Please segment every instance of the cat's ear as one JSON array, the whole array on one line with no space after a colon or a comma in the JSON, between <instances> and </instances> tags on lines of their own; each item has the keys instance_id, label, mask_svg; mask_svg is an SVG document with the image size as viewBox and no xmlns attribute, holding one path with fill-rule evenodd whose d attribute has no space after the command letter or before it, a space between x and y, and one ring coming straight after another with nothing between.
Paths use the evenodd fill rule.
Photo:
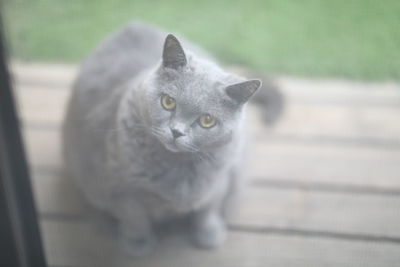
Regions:
<instances>
[{"instance_id":1,"label":"cat's ear","mask_svg":"<svg viewBox=\"0 0 400 267\"><path fill-rule=\"evenodd\" d=\"M249 100L250 98L257 90L261 85L261 81L259 80L250 80L228 86L227 85L226 90L227 95L240 105L243 104Z\"/></svg>"},{"instance_id":2,"label":"cat's ear","mask_svg":"<svg viewBox=\"0 0 400 267\"><path fill-rule=\"evenodd\" d=\"M182 47L180 43L174 35L170 34L169 33L165 40L162 57L162 62L163 66L168 68L177 69L186 65L187 61L186 56Z\"/></svg>"}]
</instances>

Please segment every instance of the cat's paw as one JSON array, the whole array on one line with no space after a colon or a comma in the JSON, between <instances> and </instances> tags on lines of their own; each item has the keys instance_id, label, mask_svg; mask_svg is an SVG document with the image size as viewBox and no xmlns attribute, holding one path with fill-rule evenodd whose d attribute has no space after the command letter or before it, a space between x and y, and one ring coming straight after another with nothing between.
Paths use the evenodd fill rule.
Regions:
<instances>
[{"instance_id":1,"label":"cat's paw","mask_svg":"<svg viewBox=\"0 0 400 267\"><path fill-rule=\"evenodd\" d=\"M195 245L201 248L214 248L219 246L223 244L226 239L226 229L224 221L220 217L216 216L212 216L207 220L201 223L202 224L198 224L194 227L193 240Z\"/></svg>"},{"instance_id":2,"label":"cat's paw","mask_svg":"<svg viewBox=\"0 0 400 267\"><path fill-rule=\"evenodd\" d=\"M120 234L120 243L123 249L129 256L137 258L138 257L145 257L150 255L154 252L157 245L157 239L153 233L141 233L122 231Z\"/></svg>"}]
</instances>

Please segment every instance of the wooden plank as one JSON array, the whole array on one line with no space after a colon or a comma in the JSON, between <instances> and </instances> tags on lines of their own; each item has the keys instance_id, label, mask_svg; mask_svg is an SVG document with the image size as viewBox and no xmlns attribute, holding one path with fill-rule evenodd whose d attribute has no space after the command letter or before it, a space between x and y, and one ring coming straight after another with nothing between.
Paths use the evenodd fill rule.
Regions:
<instances>
[{"instance_id":1,"label":"wooden plank","mask_svg":"<svg viewBox=\"0 0 400 267\"><path fill-rule=\"evenodd\" d=\"M29 124L52 125L50 126L60 127L71 91L69 90L53 90L53 88L40 85L38 86L30 86L29 89L17 87L16 91L17 95L18 103L22 119L25 123Z\"/></svg>"},{"instance_id":2,"label":"wooden plank","mask_svg":"<svg viewBox=\"0 0 400 267\"><path fill-rule=\"evenodd\" d=\"M231 232L228 236L228 240L225 245L216 250L199 250L192 248L184 238L180 236L163 239L155 254L150 257L139 259L130 259L118 249L117 242L111 231L103 226L94 225L93 222L82 222L78 223L42 221L42 228L48 260L51 265L70 266L95 266L99 267L118 266L153 266L227 266L231 267L264 266L305 266L309 267L314 266L363 266L397 266L400 261L400 246L395 244L351 241L332 239L323 239L316 237L285 236L273 234L258 234Z\"/></svg>"},{"instance_id":3,"label":"wooden plank","mask_svg":"<svg viewBox=\"0 0 400 267\"><path fill-rule=\"evenodd\" d=\"M250 228L275 228L294 229L308 231L327 232L367 236L383 236L396 238L400 238L400 197L396 196L378 195L371 195L365 194L359 195L336 192L324 192L290 189L277 189L265 187L251 186L243 196L236 214L229 222L233 225L237 225L241 227L246 226Z\"/></svg>"},{"instance_id":4,"label":"wooden plank","mask_svg":"<svg viewBox=\"0 0 400 267\"><path fill-rule=\"evenodd\" d=\"M70 178L60 171L57 171L49 173L33 173L32 180L33 191L35 200L41 215L57 215L80 216L84 215L89 209L87 204L83 197Z\"/></svg>"},{"instance_id":5,"label":"wooden plank","mask_svg":"<svg viewBox=\"0 0 400 267\"><path fill-rule=\"evenodd\" d=\"M23 129L22 134L25 141L25 145L28 158L28 162L33 169L38 169L49 168L58 170L61 169L62 163L61 140L61 135L59 131L49 130L43 129L39 130L31 129L33 130L27 129Z\"/></svg>"},{"instance_id":6,"label":"wooden plank","mask_svg":"<svg viewBox=\"0 0 400 267\"><path fill-rule=\"evenodd\" d=\"M359 186L372 186L384 189L389 189L400 188L400 151L388 148L380 148L341 146L334 145L304 144L295 143L291 144L274 140L270 142L256 142L249 150L249 167L248 165L249 176L258 179L266 179L270 178L290 181L311 182L333 184L339 184Z\"/></svg>"},{"instance_id":7,"label":"wooden plank","mask_svg":"<svg viewBox=\"0 0 400 267\"><path fill-rule=\"evenodd\" d=\"M43 85L48 87L59 88L69 88L73 80L77 73L77 66L75 65L59 63L51 63L29 62L13 61L10 66L15 81L19 84L39 85Z\"/></svg>"},{"instance_id":8,"label":"wooden plank","mask_svg":"<svg viewBox=\"0 0 400 267\"><path fill-rule=\"evenodd\" d=\"M278 189L255 186L249 186L244 192L238 207L230 220L230 224L242 227L259 228L265 227L270 228L285 228L312 231L340 233L360 235L384 236L400 238L400 212L400 197L391 195L370 195L366 194L358 195L336 192L332 193L292 189ZM33 181L35 194L41 214L48 216L57 215L61 216L78 217L85 216L89 209L85 201L81 198L79 193L68 176L58 174L50 175L36 174Z\"/></svg>"},{"instance_id":9,"label":"wooden plank","mask_svg":"<svg viewBox=\"0 0 400 267\"><path fill-rule=\"evenodd\" d=\"M304 144L280 142L275 140L269 142L266 138L263 142L257 142L249 150L249 164L247 168L250 177L260 179L270 178L306 182L313 182L333 184L344 184L360 186L372 186L389 189L400 188L400 150L379 148L339 146L335 145ZM60 141L60 135L58 131L42 129L26 129L24 134L27 145L28 157L34 169L59 169L62 165Z\"/></svg>"},{"instance_id":10,"label":"wooden plank","mask_svg":"<svg viewBox=\"0 0 400 267\"><path fill-rule=\"evenodd\" d=\"M310 105L288 104L282 117L271 131L277 134L304 136L310 135L329 136L334 136L338 138L376 138L394 140L400 142L400 108L389 107L347 106L322 106ZM262 136L265 136L265 130L257 133Z\"/></svg>"},{"instance_id":11,"label":"wooden plank","mask_svg":"<svg viewBox=\"0 0 400 267\"><path fill-rule=\"evenodd\" d=\"M399 121L400 115L400 109L392 107L336 106L328 106L308 105L288 103L281 117L273 127L267 127L262 123L259 110L253 106L248 106L247 125L250 130L250 138L255 139L259 142L263 142L271 138L271 134L275 137L290 137L284 139L287 141L307 141L312 142L313 137L326 140L332 143L349 143L369 145L388 143L400 145L400 125Z\"/></svg>"},{"instance_id":12,"label":"wooden plank","mask_svg":"<svg viewBox=\"0 0 400 267\"><path fill-rule=\"evenodd\" d=\"M387 106L400 107L400 84L394 81L376 82L368 82L344 80L338 79L310 79L282 76L277 76L276 81L289 101L294 103L328 105L364 106L370 107L373 106Z\"/></svg>"}]
</instances>

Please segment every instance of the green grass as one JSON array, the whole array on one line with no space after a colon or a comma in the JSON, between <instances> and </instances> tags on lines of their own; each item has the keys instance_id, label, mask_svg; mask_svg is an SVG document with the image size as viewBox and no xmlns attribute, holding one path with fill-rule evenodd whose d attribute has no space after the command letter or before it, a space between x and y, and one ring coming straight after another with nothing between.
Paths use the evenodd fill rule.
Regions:
<instances>
[{"instance_id":1,"label":"green grass","mask_svg":"<svg viewBox=\"0 0 400 267\"><path fill-rule=\"evenodd\" d=\"M223 0L193 0L179 1L143 0L137 1L125 0L8 0L3 3L6 22L14 57L23 59L49 61L64 61L75 62L80 60L91 51L104 36L132 19L138 19L150 22L172 31L176 31L207 48L225 62L247 65L266 72L325 77L342 77L372 80L393 79L400 80L400 0L255 0L245 1Z\"/></svg>"}]
</instances>

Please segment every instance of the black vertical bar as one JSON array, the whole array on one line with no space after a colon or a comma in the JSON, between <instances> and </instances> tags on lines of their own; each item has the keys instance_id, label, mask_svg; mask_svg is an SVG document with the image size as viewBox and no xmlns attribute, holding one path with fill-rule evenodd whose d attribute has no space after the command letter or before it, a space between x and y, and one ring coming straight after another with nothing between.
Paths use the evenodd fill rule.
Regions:
<instances>
[{"instance_id":1,"label":"black vertical bar","mask_svg":"<svg viewBox=\"0 0 400 267\"><path fill-rule=\"evenodd\" d=\"M0 266L9 267L45 267L46 265L34 202L32 194L29 173L21 138L13 94L11 86L9 73L7 67L7 59L2 25L0 17Z\"/></svg>"}]
</instances>

